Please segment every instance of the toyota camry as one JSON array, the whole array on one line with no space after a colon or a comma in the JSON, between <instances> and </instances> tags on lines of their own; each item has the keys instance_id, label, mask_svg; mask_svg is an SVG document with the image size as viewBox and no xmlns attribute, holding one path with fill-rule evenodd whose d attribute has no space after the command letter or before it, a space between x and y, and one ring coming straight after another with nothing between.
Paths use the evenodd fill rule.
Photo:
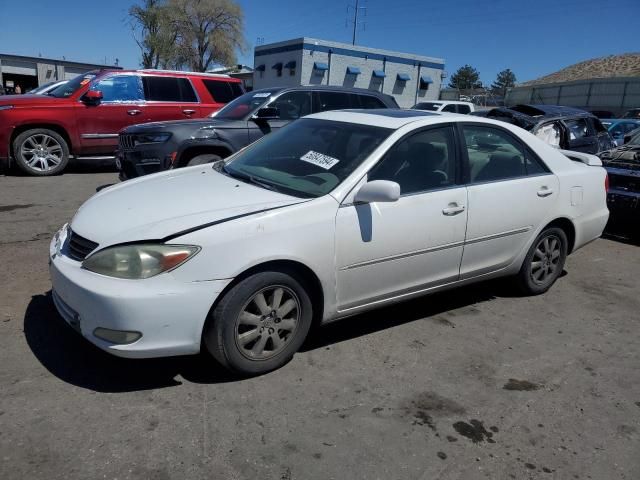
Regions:
<instances>
[{"instance_id":1,"label":"toyota camry","mask_svg":"<svg viewBox=\"0 0 640 480\"><path fill-rule=\"evenodd\" d=\"M220 364L241 374L259 374L284 365L301 346L313 323L321 324L420 295L496 277L510 276L525 294L545 293L561 274L567 255L600 236L609 216L606 204L606 174L597 156L555 149L519 127L488 119L414 111L383 110L321 112L299 120L217 163L163 172L107 188L90 198L53 238L49 250L54 303L64 320L95 345L115 355L135 358L195 354L205 347Z\"/></svg>"}]
</instances>

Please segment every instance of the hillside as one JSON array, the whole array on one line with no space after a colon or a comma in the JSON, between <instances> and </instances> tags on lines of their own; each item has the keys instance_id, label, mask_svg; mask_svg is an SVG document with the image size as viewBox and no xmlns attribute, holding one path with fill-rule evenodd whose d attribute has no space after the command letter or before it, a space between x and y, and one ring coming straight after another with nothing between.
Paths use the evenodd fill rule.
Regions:
<instances>
[{"instance_id":1,"label":"hillside","mask_svg":"<svg viewBox=\"0 0 640 480\"><path fill-rule=\"evenodd\" d=\"M581 80L596 78L621 77L640 76L640 53L627 53L625 54L602 57L581 62L570 66L556 72L537 79L521 83L522 86L553 83Z\"/></svg>"}]
</instances>

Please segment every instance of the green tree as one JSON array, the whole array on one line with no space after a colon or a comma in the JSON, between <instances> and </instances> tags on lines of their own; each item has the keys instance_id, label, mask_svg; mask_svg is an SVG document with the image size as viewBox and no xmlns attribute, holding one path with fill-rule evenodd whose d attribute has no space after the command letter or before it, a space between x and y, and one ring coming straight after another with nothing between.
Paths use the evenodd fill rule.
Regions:
<instances>
[{"instance_id":1,"label":"green tree","mask_svg":"<svg viewBox=\"0 0 640 480\"><path fill-rule=\"evenodd\" d=\"M236 64L236 51L245 49L245 42L243 33L244 17L241 7L233 0L169 0L168 5L171 17L171 22L178 33L176 59L193 70L203 72L217 64L224 65Z\"/></svg>"},{"instance_id":2,"label":"green tree","mask_svg":"<svg viewBox=\"0 0 640 480\"><path fill-rule=\"evenodd\" d=\"M480 74L477 70L469 65L465 65L459 68L451 77L449 83L449 88L457 88L458 90L465 91L471 90L475 88L479 88L483 87L479 79Z\"/></svg>"},{"instance_id":3,"label":"green tree","mask_svg":"<svg viewBox=\"0 0 640 480\"><path fill-rule=\"evenodd\" d=\"M505 69L497 74L496 79L491 86L491 90L493 94L498 95L503 97L506 95L507 89L513 87L516 82L516 77L514 73L509 69Z\"/></svg>"},{"instance_id":4,"label":"green tree","mask_svg":"<svg viewBox=\"0 0 640 480\"><path fill-rule=\"evenodd\" d=\"M141 51L141 67L146 68L153 68L166 67L168 62L175 56L177 33L176 28L172 25L170 13L166 0L145 0L143 5L132 5L129 10L130 21L134 34L134 38Z\"/></svg>"}]
</instances>

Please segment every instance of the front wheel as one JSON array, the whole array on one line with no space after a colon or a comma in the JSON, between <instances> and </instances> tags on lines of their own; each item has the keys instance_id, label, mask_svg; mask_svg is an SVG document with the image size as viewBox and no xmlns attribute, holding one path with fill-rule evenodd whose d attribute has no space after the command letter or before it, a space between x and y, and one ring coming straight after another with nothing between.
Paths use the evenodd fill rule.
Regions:
<instances>
[{"instance_id":1,"label":"front wheel","mask_svg":"<svg viewBox=\"0 0 640 480\"><path fill-rule=\"evenodd\" d=\"M218 362L227 368L243 375L258 375L280 367L289 361L305 340L312 322L312 303L302 280L284 272L271 271L257 273L246 278L231 288L220 301L212 313L203 336L207 349Z\"/></svg>"},{"instance_id":2,"label":"front wheel","mask_svg":"<svg viewBox=\"0 0 640 480\"><path fill-rule=\"evenodd\" d=\"M202 154L194 157L188 161L187 166L193 166L211 163L222 159L220 156L213 154Z\"/></svg>"},{"instance_id":3,"label":"front wheel","mask_svg":"<svg viewBox=\"0 0 640 480\"><path fill-rule=\"evenodd\" d=\"M69 149L67 144L63 137L56 132L48 129L32 129L24 132L17 136L13 143L13 149L14 157L19 168L29 175L40 176L46 176L55 175L61 173L67 165L69 158Z\"/></svg>"},{"instance_id":4,"label":"front wheel","mask_svg":"<svg viewBox=\"0 0 640 480\"><path fill-rule=\"evenodd\" d=\"M565 233L561 228L554 227L546 229L540 233L533 243L518 274L518 282L521 292L530 295L537 295L547 291L562 273L568 250L568 241Z\"/></svg>"}]
</instances>

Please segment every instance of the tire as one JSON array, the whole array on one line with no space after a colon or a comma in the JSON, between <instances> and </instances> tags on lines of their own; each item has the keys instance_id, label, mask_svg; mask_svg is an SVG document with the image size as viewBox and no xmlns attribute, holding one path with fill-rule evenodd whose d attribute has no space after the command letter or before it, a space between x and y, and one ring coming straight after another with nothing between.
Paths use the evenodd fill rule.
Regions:
<instances>
[{"instance_id":1,"label":"tire","mask_svg":"<svg viewBox=\"0 0 640 480\"><path fill-rule=\"evenodd\" d=\"M517 277L517 282L520 292L529 295L537 295L546 292L555 282L563 270L568 250L568 242L566 234L561 228L552 227L544 230L537 236L525 258Z\"/></svg>"},{"instance_id":2,"label":"tire","mask_svg":"<svg viewBox=\"0 0 640 480\"><path fill-rule=\"evenodd\" d=\"M304 342L312 323L312 303L304 282L288 273L275 271L268 271L254 274L239 282L228 291L210 314L203 336L204 344L211 355L224 367L236 373L244 375L258 375L277 369L289 361Z\"/></svg>"},{"instance_id":3,"label":"tire","mask_svg":"<svg viewBox=\"0 0 640 480\"><path fill-rule=\"evenodd\" d=\"M69 148L64 138L54 131L47 129L32 129L24 132L17 136L13 143L13 155L17 165L24 172L33 176L49 176L61 173L66 167L69 160Z\"/></svg>"},{"instance_id":4,"label":"tire","mask_svg":"<svg viewBox=\"0 0 640 480\"><path fill-rule=\"evenodd\" d=\"M193 166L211 163L222 159L220 156L213 154L202 154L194 157L188 161L187 166Z\"/></svg>"}]
</instances>

